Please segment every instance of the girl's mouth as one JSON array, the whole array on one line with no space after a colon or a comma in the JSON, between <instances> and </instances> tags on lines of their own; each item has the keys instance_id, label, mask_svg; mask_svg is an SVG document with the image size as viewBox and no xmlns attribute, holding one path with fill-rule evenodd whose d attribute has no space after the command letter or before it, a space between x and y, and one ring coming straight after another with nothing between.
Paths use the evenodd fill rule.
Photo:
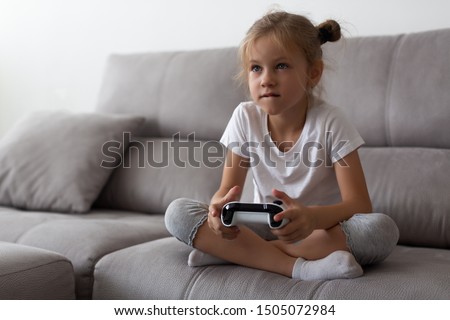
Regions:
<instances>
[{"instance_id":1,"label":"girl's mouth","mask_svg":"<svg viewBox=\"0 0 450 320\"><path fill-rule=\"evenodd\" d=\"M280 95L275 93L266 93L262 95L261 94L261 98L269 98L276 97L280 97Z\"/></svg>"}]
</instances>

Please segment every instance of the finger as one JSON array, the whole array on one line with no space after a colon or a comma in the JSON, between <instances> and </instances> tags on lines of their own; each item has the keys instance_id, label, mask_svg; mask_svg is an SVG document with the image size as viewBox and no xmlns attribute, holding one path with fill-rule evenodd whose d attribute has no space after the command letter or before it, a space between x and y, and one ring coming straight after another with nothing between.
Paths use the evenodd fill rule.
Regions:
<instances>
[{"instance_id":1,"label":"finger","mask_svg":"<svg viewBox=\"0 0 450 320\"><path fill-rule=\"evenodd\" d=\"M292 239L296 238L301 237L303 236L303 232L300 230L292 230L286 229L288 230L282 230L286 232L280 234L280 238L281 237L285 239Z\"/></svg>"},{"instance_id":2,"label":"finger","mask_svg":"<svg viewBox=\"0 0 450 320\"><path fill-rule=\"evenodd\" d=\"M274 220L277 221L277 222L283 220L281 219L286 219L290 221L288 222L292 222L296 217L298 213L297 213L295 209L289 208L281 212L280 212L274 216Z\"/></svg>"},{"instance_id":3,"label":"finger","mask_svg":"<svg viewBox=\"0 0 450 320\"><path fill-rule=\"evenodd\" d=\"M228 192L220 201L210 206L210 214L215 217L220 215L223 206L229 202L236 201L240 196L241 192L241 188L238 186L233 186Z\"/></svg>"},{"instance_id":4,"label":"finger","mask_svg":"<svg viewBox=\"0 0 450 320\"><path fill-rule=\"evenodd\" d=\"M279 199L287 206L293 205L294 204L294 200L289 197L285 192L275 189L273 189L272 192L273 196L274 196Z\"/></svg>"},{"instance_id":5,"label":"finger","mask_svg":"<svg viewBox=\"0 0 450 320\"><path fill-rule=\"evenodd\" d=\"M300 232L297 231L292 233L277 236L279 240L284 241L289 243L294 242L296 242L305 238L303 234Z\"/></svg>"},{"instance_id":6,"label":"finger","mask_svg":"<svg viewBox=\"0 0 450 320\"><path fill-rule=\"evenodd\" d=\"M220 210L218 206L214 204L213 204L209 206L209 213L212 217L216 217L220 214Z\"/></svg>"},{"instance_id":7,"label":"finger","mask_svg":"<svg viewBox=\"0 0 450 320\"><path fill-rule=\"evenodd\" d=\"M277 229L273 230L272 233L278 237L288 237L302 235L304 232L305 231L301 228L299 228L292 223L289 223L284 226L284 227Z\"/></svg>"},{"instance_id":8,"label":"finger","mask_svg":"<svg viewBox=\"0 0 450 320\"><path fill-rule=\"evenodd\" d=\"M216 218L207 217L209 218L207 219L209 227L215 232L213 233L219 233L222 231L220 230L222 226L221 222L218 222Z\"/></svg>"},{"instance_id":9,"label":"finger","mask_svg":"<svg viewBox=\"0 0 450 320\"><path fill-rule=\"evenodd\" d=\"M224 205L227 202L234 201L238 199L239 199L241 193L241 189L239 186L235 186L231 188L226 195L224 201L225 199L225 201Z\"/></svg>"},{"instance_id":10,"label":"finger","mask_svg":"<svg viewBox=\"0 0 450 320\"><path fill-rule=\"evenodd\" d=\"M278 222L284 219L285 217L285 212L283 212L285 211L281 212L275 215L273 219L274 219L274 221Z\"/></svg>"}]
</instances>

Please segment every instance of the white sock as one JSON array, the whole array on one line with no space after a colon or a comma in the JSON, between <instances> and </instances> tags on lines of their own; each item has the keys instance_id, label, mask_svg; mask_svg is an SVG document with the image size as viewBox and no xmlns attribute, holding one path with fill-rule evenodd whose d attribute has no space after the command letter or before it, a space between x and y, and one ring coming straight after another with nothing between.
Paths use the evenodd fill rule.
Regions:
<instances>
[{"instance_id":1,"label":"white sock","mask_svg":"<svg viewBox=\"0 0 450 320\"><path fill-rule=\"evenodd\" d=\"M359 277L363 274L363 270L351 253L344 251L335 251L326 257L318 260L306 260L302 258L298 258L293 269L292 278L304 280L317 280L348 279Z\"/></svg>"},{"instance_id":2,"label":"white sock","mask_svg":"<svg viewBox=\"0 0 450 320\"><path fill-rule=\"evenodd\" d=\"M229 264L231 263L227 261L209 254L208 254L196 249L193 249L189 255L188 260L188 265L191 267L196 267L210 265Z\"/></svg>"}]
</instances>

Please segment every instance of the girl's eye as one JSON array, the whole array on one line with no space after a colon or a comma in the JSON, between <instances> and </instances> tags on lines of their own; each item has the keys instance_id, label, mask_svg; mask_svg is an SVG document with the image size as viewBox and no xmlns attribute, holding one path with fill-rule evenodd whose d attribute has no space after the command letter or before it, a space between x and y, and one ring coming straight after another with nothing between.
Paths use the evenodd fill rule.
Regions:
<instances>
[{"instance_id":1,"label":"girl's eye","mask_svg":"<svg viewBox=\"0 0 450 320\"><path fill-rule=\"evenodd\" d=\"M276 69L287 69L290 67L285 63L279 63L278 65L277 63Z\"/></svg>"},{"instance_id":2,"label":"girl's eye","mask_svg":"<svg viewBox=\"0 0 450 320\"><path fill-rule=\"evenodd\" d=\"M251 69L252 72L259 72L263 69L259 66L257 65L252 65L250 69Z\"/></svg>"}]
</instances>

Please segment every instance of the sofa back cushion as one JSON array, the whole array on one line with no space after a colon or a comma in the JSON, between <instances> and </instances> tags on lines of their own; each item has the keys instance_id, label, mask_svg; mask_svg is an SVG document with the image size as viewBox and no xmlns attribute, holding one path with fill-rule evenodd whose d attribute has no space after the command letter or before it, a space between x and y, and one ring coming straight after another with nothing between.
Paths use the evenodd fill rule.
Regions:
<instances>
[{"instance_id":1,"label":"sofa back cushion","mask_svg":"<svg viewBox=\"0 0 450 320\"><path fill-rule=\"evenodd\" d=\"M403 35L351 38L324 45L324 56L327 67L322 78L323 96L327 101L344 109L363 137L367 146L406 146L450 148L450 127L446 123L450 116L450 91L448 87L450 80L450 29ZM246 89L234 79L239 70L237 48L218 49L183 52L149 53L122 55L112 55L108 60L98 102L97 109L105 112L137 114L147 118L145 136L170 137L179 132L183 138L194 132L198 139L219 139L232 112L239 102L247 100Z\"/></svg>"},{"instance_id":2,"label":"sofa back cushion","mask_svg":"<svg viewBox=\"0 0 450 320\"><path fill-rule=\"evenodd\" d=\"M325 45L325 59L329 67L324 73L322 81L326 100L344 109L363 137L367 146L406 146L443 148L450 149L450 127L447 122L450 117L450 29L403 35L346 39L335 44Z\"/></svg>"},{"instance_id":3,"label":"sofa back cushion","mask_svg":"<svg viewBox=\"0 0 450 320\"><path fill-rule=\"evenodd\" d=\"M445 248L450 248L450 201L448 195L450 188L450 150L442 149L408 148L392 148L361 148L359 152L363 166L370 195L372 200L374 211L385 213L392 217L399 227L400 235L399 243L420 246L429 246Z\"/></svg>"},{"instance_id":4,"label":"sofa back cushion","mask_svg":"<svg viewBox=\"0 0 450 320\"><path fill-rule=\"evenodd\" d=\"M392 68L392 82L390 86L390 101L387 107L389 111L389 123L391 144L395 146L414 146L450 149L450 127L449 123L450 113L450 29L404 36L399 43L399 47L396 53L395 62Z\"/></svg>"},{"instance_id":5,"label":"sofa back cushion","mask_svg":"<svg viewBox=\"0 0 450 320\"><path fill-rule=\"evenodd\" d=\"M188 52L148 53L129 55L112 55L108 60L103 82L100 92L97 109L105 112L138 114L147 117L146 136L171 137L178 133L184 138L194 132L197 139L210 139L219 140L234 109L240 102L245 100L245 92L235 79L238 69L237 48L224 48L226 49L205 50Z\"/></svg>"},{"instance_id":6,"label":"sofa back cushion","mask_svg":"<svg viewBox=\"0 0 450 320\"><path fill-rule=\"evenodd\" d=\"M98 207L128 210L152 214L163 214L168 205L176 198L186 197L208 203L220 184L221 174L224 161L225 148L218 141L191 141L178 136L174 138L133 138L129 143L128 151L124 156L121 164L116 167L108 183L97 200L95 205Z\"/></svg>"}]
</instances>

